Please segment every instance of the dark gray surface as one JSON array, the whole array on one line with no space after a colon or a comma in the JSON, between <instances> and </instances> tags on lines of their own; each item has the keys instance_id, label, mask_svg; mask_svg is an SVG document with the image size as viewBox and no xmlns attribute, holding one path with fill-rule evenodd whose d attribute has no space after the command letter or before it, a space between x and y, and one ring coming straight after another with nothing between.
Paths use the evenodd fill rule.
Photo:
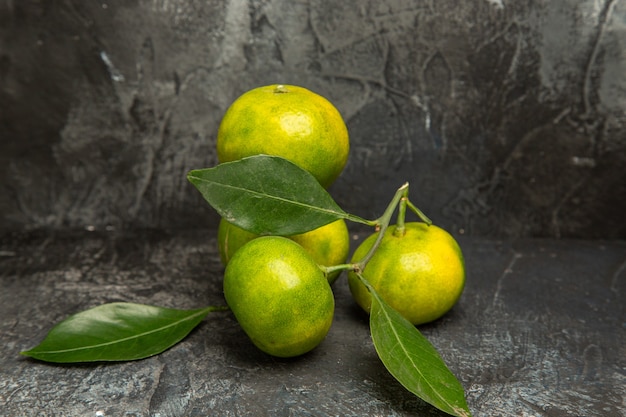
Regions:
<instances>
[{"instance_id":1,"label":"dark gray surface","mask_svg":"<svg viewBox=\"0 0 626 417\"><path fill-rule=\"evenodd\" d=\"M245 90L270 83L295 83L319 92L335 103L347 121L353 144L348 167L332 189L344 209L366 217L378 216L391 197L390 190L409 180L415 189L415 202L446 229L473 235L500 237L541 236L545 237L626 238L626 60L626 2L617 0L506 1L502 0L437 1L389 0L258 0L160 1L0 0L0 213L0 227L129 227L172 228L217 225L217 216L205 210L197 193L184 181L187 170L212 166L217 161L214 147L218 124L228 105Z\"/></svg>"},{"instance_id":2,"label":"dark gray surface","mask_svg":"<svg viewBox=\"0 0 626 417\"><path fill-rule=\"evenodd\" d=\"M130 301L178 308L192 308L223 303L220 265L213 231L179 232L67 231L6 232L0 235L0 347L0 416L94 416L441 416L406 391L382 368L370 341L366 318L351 301L344 276L336 283L336 318L327 339L310 354L291 360L274 359L256 350L229 313L216 313L208 317L186 340L161 355L136 362L100 365L54 366L21 357L18 352L36 345L54 324L73 313L107 302ZM420 328L437 348L466 389L469 406L475 416L578 416L617 417L626 415L626 347L624 298L626 294L626 243L617 241L495 240L461 237L468 273L466 290L457 306L440 321Z\"/></svg>"}]
</instances>

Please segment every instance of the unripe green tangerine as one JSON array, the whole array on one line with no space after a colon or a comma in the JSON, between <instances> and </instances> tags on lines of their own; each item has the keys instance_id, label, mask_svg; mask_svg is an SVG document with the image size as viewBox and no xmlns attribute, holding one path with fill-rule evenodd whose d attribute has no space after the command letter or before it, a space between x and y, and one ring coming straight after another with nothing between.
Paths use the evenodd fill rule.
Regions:
<instances>
[{"instance_id":1,"label":"unripe green tangerine","mask_svg":"<svg viewBox=\"0 0 626 417\"><path fill-rule=\"evenodd\" d=\"M362 272L362 274L384 300L413 324L418 325L436 320L449 311L456 303L462 294L465 283L465 269L463 256L459 245L451 235L439 227L419 222L405 223L404 233L400 234L395 233L396 226L392 226L387 229L380 244ZM349 286L354 299L365 311L370 312L372 298L368 290L354 272L348 272ZM352 262L360 261L369 251L377 239L379 231L364 240L354 252Z\"/></svg>"},{"instance_id":2,"label":"unripe green tangerine","mask_svg":"<svg viewBox=\"0 0 626 417\"><path fill-rule=\"evenodd\" d=\"M222 163L236 160L249 156L263 154L280 156L289 160L312 174L326 188L330 186L342 172L347 162L350 147L348 130L340 113L331 102L322 96L300 86L282 84L257 87L244 93L231 104L224 115L218 129L216 146L218 161Z\"/></svg>"},{"instance_id":3,"label":"unripe green tangerine","mask_svg":"<svg viewBox=\"0 0 626 417\"><path fill-rule=\"evenodd\" d=\"M301 355L315 348L326 336L331 326L334 312L334 299L332 290L320 267L300 245L287 238L275 236L263 236L250 241L241 247L232 257L225 269L223 287L226 301L244 331L258 348L271 355L279 357L291 357Z\"/></svg>"}]
</instances>

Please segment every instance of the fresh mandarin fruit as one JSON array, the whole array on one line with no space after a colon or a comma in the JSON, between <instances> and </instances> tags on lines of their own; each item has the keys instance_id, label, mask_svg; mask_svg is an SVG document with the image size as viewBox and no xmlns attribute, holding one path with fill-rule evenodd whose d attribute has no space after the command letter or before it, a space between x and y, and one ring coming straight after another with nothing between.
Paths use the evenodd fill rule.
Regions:
<instances>
[{"instance_id":1,"label":"fresh mandarin fruit","mask_svg":"<svg viewBox=\"0 0 626 417\"><path fill-rule=\"evenodd\" d=\"M405 223L405 234L398 236L394 234L396 227L392 226L387 229L379 247L364 268L362 274L387 303L415 325L431 322L448 312L458 300L463 290L465 281L464 259L460 247L451 235L439 227L422 223ZM371 307L371 295L353 271L348 276L349 286L354 299L368 313ZM360 261L373 245L379 233L374 233L364 240L354 252L352 262Z\"/></svg>"},{"instance_id":2,"label":"fresh mandarin fruit","mask_svg":"<svg viewBox=\"0 0 626 417\"><path fill-rule=\"evenodd\" d=\"M349 138L346 126L338 110L325 98L303 87L288 85L270 85L253 89L245 93L235 100L227 110L219 126L217 137L217 154L219 162L228 162L259 154L279 156L289 160L309 172L326 188L333 183L342 171L347 161L349 150Z\"/></svg>"},{"instance_id":3,"label":"fresh mandarin fruit","mask_svg":"<svg viewBox=\"0 0 626 417\"><path fill-rule=\"evenodd\" d=\"M300 244L320 266L331 266L346 263L350 248L350 242L348 229L345 220L341 219L305 233L286 237ZM233 225L222 218L218 228L218 246L222 262L225 267L236 251L249 241L260 236ZM329 283L333 283L342 271L335 271L327 276Z\"/></svg>"},{"instance_id":4,"label":"fresh mandarin fruit","mask_svg":"<svg viewBox=\"0 0 626 417\"><path fill-rule=\"evenodd\" d=\"M231 259L225 270L223 286L226 301L242 328L258 348L271 355L279 357L291 357L301 355L315 348L325 337L331 326L334 312L334 300L331 288L322 271L314 260L300 245L289 239L277 236L263 236L250 241L240 248Z\"/></svg>"}]
</instances>

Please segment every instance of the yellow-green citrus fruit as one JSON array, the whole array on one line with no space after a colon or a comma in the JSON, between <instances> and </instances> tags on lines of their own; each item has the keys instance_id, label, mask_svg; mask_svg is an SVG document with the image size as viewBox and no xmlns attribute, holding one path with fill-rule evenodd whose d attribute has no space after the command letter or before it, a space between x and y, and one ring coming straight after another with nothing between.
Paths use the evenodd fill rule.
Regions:
<instances>
[{"instance_id":1,"label":"yellow-green citrus fruit","mask_svg":"<svg viewBox=\"0 0 626 417\"><path fill-rule=\"evenodd\" d=\"M349 138L347 128L338 110L325 98L305 88L291 85L269 85L250 90L235 100L227 110L219 126L217 138L217 154L219 162L227 162L259 154L279 156L289 160L312 174L325 188L333 183L343 170L349 154Z\"/></svg>"},{"instance_id":2,"label":"yellow-green citrus fruit","mask_svg":"<svg viewBox=\"0 0 626 417\"><path fill-rule=\"evenodd\" d=\"M303 234L293 235L287 237L302 246L320 266L332 266L346 263L350 248L349 232L345 220L341 219ZM222 262L225 267L236 252L246 243L260 236L234 225L221 218L218 229L218 246ZM328 281L332 284L342 271L335 271L327 276Z\"/></svg>"},{"instance_id":3,"label":"yellow-green citrus fruit","mask_svg":"<svg viewBox=\"0 0 626 417\"><path fill-rule=\"evenodd\" d=\"M250 241L240 248L225 268L223 287L227 303L244 331L258 348L271 355L279 357L291 357L301 355L315 348L326 336L331 326L334 312L334 300L331 288L321 269L306 251L298 244L287 238L275 236L263 236Z\"/></svg>"},{"instance_id":4,"label":"yellow-green citrus fruit","mask_svg":"<svg viewBox=\"0 0 626 417\"><path fill-rule=\"evenodd\" d=\"M439 227L422 223L405 223L405 234L398 236L394 234L396 227L392 226L387 229L379 247L366 265L362 273L387 304L394 308L412 323L416 325L430 322L442 316L451 309L458 300L464 288L465 280L464 259L459 245L451 235ZM368 313L371 307L371 295L355 274L351 271L348 275L349 286L354 299ZM360 261L373 245L378 233L374 233L364 240L353 255L352 262Z\"/></svg>"}]
</instances>

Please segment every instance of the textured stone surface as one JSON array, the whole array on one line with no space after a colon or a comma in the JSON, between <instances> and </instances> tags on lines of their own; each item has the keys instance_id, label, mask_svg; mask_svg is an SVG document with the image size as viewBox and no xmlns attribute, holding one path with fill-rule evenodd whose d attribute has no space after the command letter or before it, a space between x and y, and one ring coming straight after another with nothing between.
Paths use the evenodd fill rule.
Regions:
<instances>
[{"instance_id":1,"label":"textured stone surface","mask_svg":"<svg viewBox=\"0 0 626 417\"><path fill-rule=\"evenodd\" d=\"M128 301L178 308L190 308L224 304L221 288L221 270L215 242L207 233L65 232L7 233L0 235L0 341L0 416L145 416L444 416L408 393L386 371L375 354L365 316L352 301L344 275L335 283L336 317L327 339L310 354L291 360L274 359L256 350L229 312L212 313L184 341L160 355L137 362L83 365L50 365L19 356L20 351L37 345L54 324L73 313L107 302ZM465 387L470 408L475 417L546 416L624 417L626 350L623 301L626 294L626 243L536 240L499 241L465 237L459 240L467 261L467 287L460 301L445 318L421 328Z\"/></svg>"},{"instance_id":2,"label":"textured stone surface","mask_svg":"<svg viewBox=\"0 0 626 417\"><path fill-rule=\"evenodd\" d=\"M259 85L278 82L303 85L330 98L346 118L353 142L349 165L331 191L346 211L376 218L400 183L411 181L415 202L439 224L451 230L484 236L625 237L626 188L626 3L618 0L573 0L514 2L498 0L449 1L364 0L291 2L286 0L138 1L89 2L70 0L5 1L0 6L0 227L135 227L170 228L217 224L217 218L185 180L186 171L216 164L214 145L218 123L227 106L242 92Z\"/></svg>"}]
</instances>

